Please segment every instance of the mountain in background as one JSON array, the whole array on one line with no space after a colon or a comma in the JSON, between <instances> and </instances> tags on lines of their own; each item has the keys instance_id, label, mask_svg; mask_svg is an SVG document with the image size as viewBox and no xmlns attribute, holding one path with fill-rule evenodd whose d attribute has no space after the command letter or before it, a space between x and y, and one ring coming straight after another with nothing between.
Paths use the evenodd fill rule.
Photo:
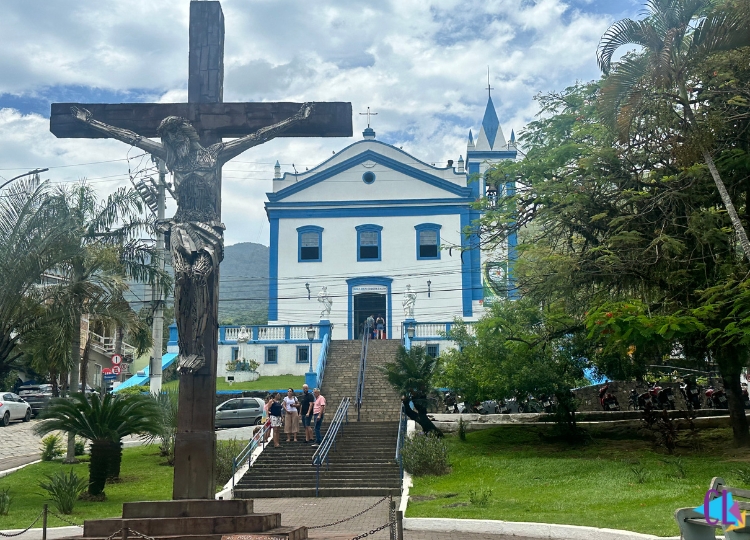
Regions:
<instances>
[{"instance_id":1,"label":"mountain in background","mask_svg":"<svg viewBox=\"0 0 750 540\"><path fill-rule=\"evenodd\" d=\"M269 248L263 245L247 242L224 247L224 259L220 265L220 283L219 320L220 324L263 324L267 323L268 305L268 286Z\"/></svg>"}]
</instances>

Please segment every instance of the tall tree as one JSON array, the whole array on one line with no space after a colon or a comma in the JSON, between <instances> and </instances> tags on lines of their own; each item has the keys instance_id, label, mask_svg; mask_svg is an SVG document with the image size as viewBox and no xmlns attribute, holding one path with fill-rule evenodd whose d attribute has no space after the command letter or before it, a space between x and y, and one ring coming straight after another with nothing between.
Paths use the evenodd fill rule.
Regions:
<instances>
[{"instance_id":1,"label":"tall tree","mask_svg":"<svg viewBox=\"0 0 750 540\"><path fill-rule=\"evenodd\" d=\"M702 157L716 186L746 258L750 261L750 242L728 190L714 161L711 128L700 121L708 105L700 95L701 81L694 77L696 66L715 53L750 45L750 21L741 10L728 3L714 0L649 0L646 5L648 16L641 20L623 19L610 26L601 39L597 53L600 68L606 74L600 98L604 118L617 127L623 137L627 137L647 103L655 99L669 104L680 121L675 127L681 131L688 144L694 146ZM619 48L629 44L642 47L642 52L627 54L618 62L612 63L613 56Z\"/></svg>"}]
</instances>

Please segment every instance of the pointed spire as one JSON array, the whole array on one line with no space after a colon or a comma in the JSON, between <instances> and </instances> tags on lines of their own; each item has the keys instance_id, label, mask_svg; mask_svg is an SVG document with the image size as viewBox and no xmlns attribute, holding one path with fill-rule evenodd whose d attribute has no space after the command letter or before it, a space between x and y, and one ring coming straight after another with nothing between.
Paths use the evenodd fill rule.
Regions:
<instances>
[{"instance_id":1,"label":"pointed spire","mask_svg":"<svg viewBox=\"0 0 750 540\"><path fill-rule=\"evenodd\" d=\"M461 154L460 156L457 163L457 171L455 172L461 173L465 172L464 167L464 160Z\"/></svg>"},{"instance_id":2,"label":"pointed spire","mask_svg":"<svg viewBox=\"0 0 750 540\"><path fill-rule=\"evenodd\" d=\"M469 131L468 142L468 146L471 147L475 146L475 145L471 128Z\"/></svg>"},{"instance_id":3,"label":"pointed spire","mask_svg":"<svg viewBox=\"0 0 750 540\"><path fill-rule=\"evenodd\" d=\"M515 134L513 129L512 129L510 137L510 141L511 143L515 143L516 139Z\"/></svg>"},{"instance_id":4,"label":"pointed spire","mask_svg":"<svg viewBox=\"0 0 750 540\"><path fill-rule=\"evenodd\" d=\"M280 165L279 161L277 160L274 167L274 179L279 179L281 178L281 174Z\"/></svg>"},{"instance_id":5,"label":"pointed spire","mask_svg":"<svg viewBox=\"0 0 750 540\"><path fill-rule=\"evenodd\" d=\"M494 149L495 141L500 126L498 117L491 97L489 96L482 124L483 130L491 149Z\"/></svg>"}]
</instances>

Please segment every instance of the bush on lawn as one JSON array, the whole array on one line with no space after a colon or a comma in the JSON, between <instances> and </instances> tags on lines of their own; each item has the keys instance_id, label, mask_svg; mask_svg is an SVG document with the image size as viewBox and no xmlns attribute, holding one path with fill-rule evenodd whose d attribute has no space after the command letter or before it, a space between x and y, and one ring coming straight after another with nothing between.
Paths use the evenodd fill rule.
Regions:
<instances>
[{"instance_id":1,"label":"bush on lawn","mask_svg":"<svg viewBox=\"0 0 750 540\"><path fill-rule=\"evenodd\" d=\"M62 446L61 436L55 434L49 434L41 440L42 447L41 458L42 461L51 461L56 458L62 456L64 452Z\"/></svg>"},{"instance_id":2,"label":"bush on lawn","mask_svg":"<svg viewBox=\"0 0 750 540\"><path fill-rule=\"evenodd\" d=\"M1 490L0 491L0 515L8 515L11 502L10 492L10 488L6 488Z\"/></svg>"},{"instance_id":3,"label":"bush on lawn","mask_svg":"<svg viewBox=\"0 0 750 540\"><path fill-rule=\"evenodd\" d=\"M86 442L84 439L76 438L75 441L75 448L74 455L76 456L80 456L85 455L85 448Z\"/></svg>"},{"instance_id":4,"label":"bush on lawn","mask_svg":"<svg viewBox=\"0 0 750 540\"><path fill-rule=\"evenodd\" d=\"M232 440L217 441L216 460L216 470L215 468L217 490L219 490L232 478L233 461L245 447L246 442L241 440L231 439Z\"/></svg>"},{"instance_id":5,"label":"bush on lawn","mask_svg":"<svg viewBox=\"0 0 750 540\"><path fill-rule=\"evenodd\" d=\"M404 469L411 474L416 476L429 475L441 475L449 473L448 450L446 443L438 436L431 434L416 433L412 436L407 438L401 451Z\"/></svg>"},{"instance_id":6,"label":"bush on lawn","mask_svg":"<svg viewBox=\"0 0 750 540\"><path fill-rule=\"evenodd\" d=\"M87 479L79 477L71 467L69 476L62 471L52 475L45 475L48 481L39 483L39 486L48 492L50 498L59 512L63 514L71 514L79 497L88 487Z\"/></svg>"}]
</instances>

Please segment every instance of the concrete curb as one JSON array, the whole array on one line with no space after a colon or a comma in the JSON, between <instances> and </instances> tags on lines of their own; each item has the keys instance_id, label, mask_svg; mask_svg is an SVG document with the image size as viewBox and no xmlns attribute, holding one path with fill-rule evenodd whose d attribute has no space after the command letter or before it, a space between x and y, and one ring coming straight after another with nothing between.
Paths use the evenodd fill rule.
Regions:
<instances>
[{"instance_id":1,"label":"concrete curb","mask_svg":"<svg viewBox=\"0 0 750 540\"><path fill-rule=\"evenodd\" d=\"M13 468L1 471L0 472L0 478L4 477L27 466L41 462L41 460L36 460Z\"/></svg>"},{"instance_id":2,"label":"concrete curb","mask_svg":"<svg viewBox=\"0 0 750 540\"><path fill-rule=\"evenodd\" d=\"M77 526L66 526L64 527L48 527L47 532L47 539L52 540L81 535L82 528ZM43 536L43 528L33 528L18 536L14 536L15 540L41 540ZM24 529L15 529L13 530L4 530L0 531L5 534L17 534Z\"/></svg>"},{"instance_id":3,"label":"concrete curb","mask_svg":"<svg viewBox=\"0 0 750 540\"><path fill-rule=\"evenodd\" d=\"M680 537L660 537L628 531L593 527L526 522L511 522L494 520L433 518L403 518L404 529L416 531L433 531L467 533L490 534L533 538L563 540L679 540Z\"/></svg>"}]
</instances>

